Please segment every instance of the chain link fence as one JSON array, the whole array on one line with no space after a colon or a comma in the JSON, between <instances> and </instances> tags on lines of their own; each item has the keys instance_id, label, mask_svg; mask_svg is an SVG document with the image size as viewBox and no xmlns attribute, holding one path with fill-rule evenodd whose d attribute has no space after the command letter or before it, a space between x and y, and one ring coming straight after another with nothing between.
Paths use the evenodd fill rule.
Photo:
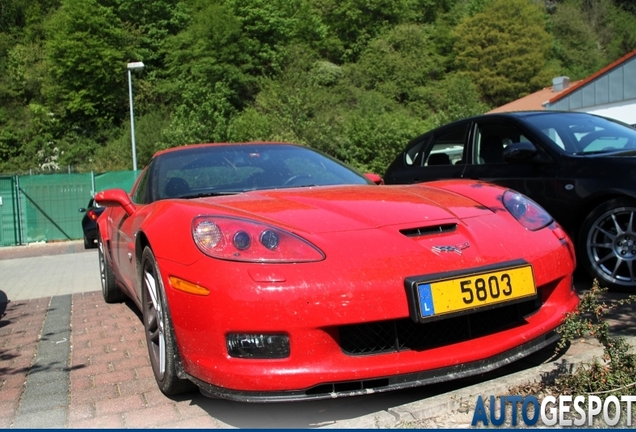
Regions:
<instances>
[{"instance_id":1,"label":"chain link fence","mask_svg":"<svg viewBox=\"0 0 636 432\"><path fill-rule=\"evenodd\" d=\"M44 242L83 239L81 221L84 213L78 212L79 208L85 208L95 193L105 189L120 188L129 191L139 173L132 170L99 174L92 173L80 174L54 174L15 176L0 176L0 246L20 245L37 242Z\"/></svg>"}]
</instances>

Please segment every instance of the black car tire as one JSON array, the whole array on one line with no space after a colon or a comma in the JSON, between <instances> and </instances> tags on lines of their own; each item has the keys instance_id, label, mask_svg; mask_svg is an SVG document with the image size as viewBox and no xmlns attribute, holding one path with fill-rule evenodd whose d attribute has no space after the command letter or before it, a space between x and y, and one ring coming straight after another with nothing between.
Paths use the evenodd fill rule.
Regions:
<instances>
[{"instance_id":1,"label":"black car tire","mask_svg":"<svg viewBox=\"0 0 636 432\"><path fill-rule=\"evenodd\" d=\"M177 363L179 362L178 349L172 328L166 301L164 288L158 265L151 249L147 246L142 253L141 268L142 308L144 329L149 355L154 376L161 391L166 395L175 395L191 391L196 388L192 382L178 378L177 371Z\"/></svg>"},{"instance_id":2,"label":"black car tire","mask_svg":"<svg viewBox=\"0 0 636 432\"><path fill-rule=\"evenodd\" d=\"M86 237L84 237L84 248L87 249L92 249L96 247L94 241L90 240Z\"/></svg>"},{"instance_id":3,"label":"black car tire","mask_svg":"<svg viewBox=\"0 0 636 432\"><path fill-rule=\"evenodd\" d=\"M616 198L605 202L593 210L583 222L578 241L578 252L580 263L593 278L597 278L601 286L614 290L621 291L636 290L636 200L629 198Z\"/></svg>"},{"instance_id":4,"label":"black car tire","mask_svg":"<svg viewBox=\"0 0 636 432\"><path fill-rule=\"evenodd\" d=\"M98 235L98 257L99 261L101 282L103 298L106 303L118 303L125 300L125 295L118 286L111 266L105 255L105 246L103 241L101 235Z\"/></svg>"}]
</instances>

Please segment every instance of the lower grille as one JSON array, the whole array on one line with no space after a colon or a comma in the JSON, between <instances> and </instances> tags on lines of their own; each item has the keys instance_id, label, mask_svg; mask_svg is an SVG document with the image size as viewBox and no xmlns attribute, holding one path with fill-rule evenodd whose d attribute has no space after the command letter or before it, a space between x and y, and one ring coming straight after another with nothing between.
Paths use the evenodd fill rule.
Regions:
<instances>
[{"instance_id":1,"label":"lower grille","mask_svg":"<svg viewBox=\"0 0 636 432\"><path fill-rule=\"evenodd\" d=\"M538 310L541 305L540 300L531 300L485 311L430 322L424 324L416 323L410 319L393 320L339 327L339 344L346 355L364 355L411 350L421 350L463 341L493 333L520 324L526 316Z\"/></svg>"}]
</instances>

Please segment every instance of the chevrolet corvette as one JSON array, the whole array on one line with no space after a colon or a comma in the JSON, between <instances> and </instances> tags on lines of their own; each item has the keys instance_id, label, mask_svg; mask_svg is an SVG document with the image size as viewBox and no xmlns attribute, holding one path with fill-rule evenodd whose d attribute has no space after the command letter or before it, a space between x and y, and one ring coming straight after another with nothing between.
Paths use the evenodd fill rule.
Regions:
<instances>
[{"instance_id":1,"label":"chevrolet corvette","mask_svg":"<svg viewBox=\"0 0 636 432\"><path fill-rule=\"evenodd\" d=\"M163 394L172 395L198 388L206 396L253 402L285 401L358 395L424 385L482 373L522 358L555 342L564 316L575 309L579 300L572 283L576 255L569 237L545 210L519 192L479 181L453 180L410 185L383 186L380 177L359 173L328 156L304 146L284 143L220 143L183 146L158 152L140 175L130 192L118 189L100 191L94 199L107 208L98 220L98 252L104 301L117 302L129 296L141 311L150 359L156 381Z\"/></svg>"}]
</instances>

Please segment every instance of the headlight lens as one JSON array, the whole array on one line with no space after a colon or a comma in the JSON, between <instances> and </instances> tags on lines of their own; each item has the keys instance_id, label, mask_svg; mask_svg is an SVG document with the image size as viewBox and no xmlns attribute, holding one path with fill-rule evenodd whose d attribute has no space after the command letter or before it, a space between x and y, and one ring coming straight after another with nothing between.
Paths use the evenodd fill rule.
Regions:
<instances>
[{"instance_id":1,"label":"headlight lens","mask_svg":"<svg viewBox=\"0 0 636 432\"><path fill-rule=\"evenodd\" d=\"M506 209L526 228L532 231L536 231L550 225L553 221L553 217L539 205L524 195L520 193L511 190L507 190L503 195L503 203Z\"/></svg>"},{"instance_id":2,"label":"headlight lens","mask_svg":"<svg viewBox=\"0 0 636 432\"><path fill-rule=\"evenodd\" d=\"M324 254L316 247L307 241L296 235L281 229L262 223L245 219L223 216L199 216L193 220L192 231L193 239L198 248L205 254L215 258L237 261L254 262L289 263L321 261L325 258Z\"/></svg>"}]
</instances>

